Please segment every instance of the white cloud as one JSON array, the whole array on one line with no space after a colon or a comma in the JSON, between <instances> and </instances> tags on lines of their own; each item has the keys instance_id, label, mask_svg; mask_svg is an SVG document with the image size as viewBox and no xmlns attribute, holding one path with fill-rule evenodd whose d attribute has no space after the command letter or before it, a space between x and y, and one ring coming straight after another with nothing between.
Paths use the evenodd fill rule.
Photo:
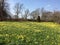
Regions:
<instances>
[{"instance_id":1,"label":"white cloud","mask_svg":"<svg viewBox=\"0 0 60 45\"><path fill-rule=\"evenodd\" d=\"M49 11L52 11L53 9L52 5L49 4L45 6L45 9Z\"/></svg>"},{"instance_id":2,"label":"white cloud","mask_svg":"<svg viewBox=\"0 0 60 45\"><path fill-rule=\"evenodd\" d=\"M52 6L49 4L45 6L47 7L45 8L48 8Z\"/></svg>"}]
</instances>

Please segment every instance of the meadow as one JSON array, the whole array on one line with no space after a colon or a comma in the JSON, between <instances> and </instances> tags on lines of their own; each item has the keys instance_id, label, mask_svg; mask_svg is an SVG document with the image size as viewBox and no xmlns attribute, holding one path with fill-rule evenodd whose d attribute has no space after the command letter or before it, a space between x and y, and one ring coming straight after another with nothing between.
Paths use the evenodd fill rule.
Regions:
<instances>
[{"instance_id":1,"label":"meadow","mask_svg":"<svg viewBox=\"0 0 60 45\"><path fill-rule=\"evenodd\" d=\"M60 45L60 24L49 22L0 22L0 45Z\"/></svg>"}]
</instances>

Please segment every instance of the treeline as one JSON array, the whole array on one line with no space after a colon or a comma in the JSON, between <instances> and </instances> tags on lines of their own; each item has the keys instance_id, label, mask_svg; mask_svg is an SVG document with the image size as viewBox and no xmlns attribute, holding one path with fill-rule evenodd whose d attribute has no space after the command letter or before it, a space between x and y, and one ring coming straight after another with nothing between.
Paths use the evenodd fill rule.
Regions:
<instances>
[{"instance_id":1,"label":"treeline","mask_svg":"<svg viewBox=\"0 0 60 45\"><path fill-rule=\"evenodd\" d=\"M40 21L47 22L55 22L60 23L60 11L55 11L57 10L53 11L48 11L43 8L38 8L31 12L29 9L25 9L23 4L19 3L16 3L13 8L14 12L14 15L11 14L9 9L10 9L7 1L5 0L0 0L0 21L35 21L42 22Z\"/></svg>"},{"instance_id":2,"label":"treeline","mask_svg":"<svg viewBox=\"0 0 60 45\"><path fill-rule=\"evenodd\" d=\"M46 11L42 13L42 15L41 20L46 21L55 22L60 23L60 11L52 11L54 12L48 11Z\"/></svg>"}]
</instances>

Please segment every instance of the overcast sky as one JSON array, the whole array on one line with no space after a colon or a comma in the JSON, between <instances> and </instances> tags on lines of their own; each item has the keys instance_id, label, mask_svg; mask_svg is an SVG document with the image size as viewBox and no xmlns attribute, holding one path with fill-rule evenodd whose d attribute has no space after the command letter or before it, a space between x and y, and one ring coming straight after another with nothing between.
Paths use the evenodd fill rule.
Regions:
<instances>
[{"instance_id":1,"label":"overcast sky","mask_svg":"<svg viewBox=\"0 0 60 45\"><path fill-rule=\"evenodd\" d=\"M56 10L60 10L60 0L9 0L10 5L11 9L12 12L13 7L16 2L23 3L25 8L31 10L29 11L33 11L35 9L44 7L46 10L51 10L49 11Z\"/></svg>"}]
</instances>

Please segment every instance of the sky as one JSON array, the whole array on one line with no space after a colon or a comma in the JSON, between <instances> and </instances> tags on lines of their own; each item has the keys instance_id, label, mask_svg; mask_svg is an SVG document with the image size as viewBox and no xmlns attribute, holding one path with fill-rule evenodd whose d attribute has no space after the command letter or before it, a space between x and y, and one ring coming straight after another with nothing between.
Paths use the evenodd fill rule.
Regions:
<instances>
[{"instance_id":1,"label":"sky","mask_svg":"<svg viewBox=\"0 0 60 45\"><path fill-rule=\"evenodd\" d=\"M60 0L8 0L8 1L10 5L11 12L13 12L13 8L14 4L18 2L23 4L23 5L25 8L30 10L31 11L36 10L34 9L41 8L39 9L44 8L46 10L52 11L55 10L60 10Z\"/></svg>"}]
</instances>

